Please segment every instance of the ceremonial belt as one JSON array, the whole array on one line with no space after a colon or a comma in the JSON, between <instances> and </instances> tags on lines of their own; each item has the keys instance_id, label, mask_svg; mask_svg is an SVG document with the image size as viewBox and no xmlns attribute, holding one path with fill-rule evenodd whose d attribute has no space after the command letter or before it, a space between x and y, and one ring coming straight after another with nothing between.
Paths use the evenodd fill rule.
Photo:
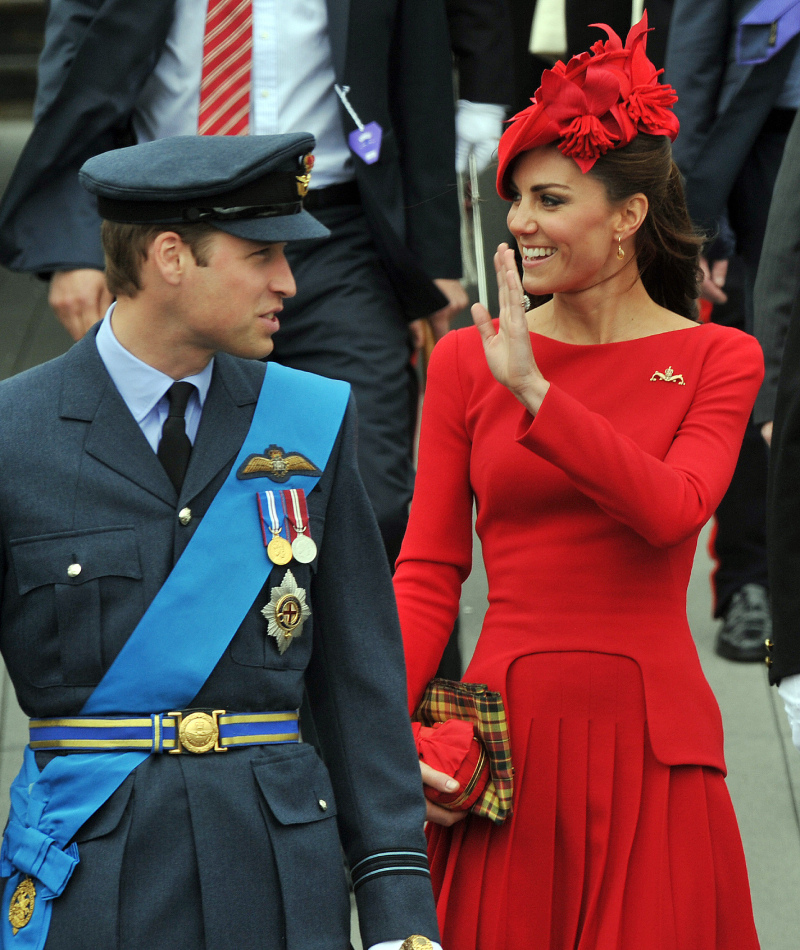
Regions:
<instances>
[{"instance_id":1,"label":"ceremonial belt","mask_svg":"<svg viewBox=\"0 0 800 950\"><path fill-rule=\"evenodd\" d=\"M149 718L152 709L171 710L186 708L208 679L264 584L272 566L266 558L254 497L258 486L236 476L246 459L273 443L301 454L315 463L316 474L292 474L280 483L283 489L302 488L309 493L323 473L338 434L351 392L348 384L269 363L249 430L230 472L174 568L123 647L81 710L81 716ZM32 747L25 748L22 769L10 787L11 809L0 853L0 876L7 877L0 920L0 949L42 950L47 939L53 900L63 892L79 859L77 846L71 842L82 825L110 798L125 779L152 753L138 749L56 755L40 773ZM218 576L236 578L220 592Z\"/></svg>"},{"instance_id":2,"label":"ceremonial belt","mask_svg":"<svg viewBox=\"0 0 800 950\"><path fill-rule=\"evenodd\" d=\"M30 747L35 750L59 750L100 751L141 750L146 752L179 754L184 751L199 754L209 752L226 752L230 747L299 742L298 712L229 713L224 710L186 710L152 715L148 718L100 718L84 717L30 720Z\"/></svg>"}]
</instances>

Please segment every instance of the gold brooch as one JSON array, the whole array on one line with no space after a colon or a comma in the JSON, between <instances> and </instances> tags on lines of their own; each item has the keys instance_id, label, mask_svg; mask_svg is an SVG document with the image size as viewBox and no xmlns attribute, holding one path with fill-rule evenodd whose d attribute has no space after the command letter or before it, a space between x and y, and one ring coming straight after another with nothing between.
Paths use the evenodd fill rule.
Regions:
<instances>
[{"instance_id":1,"label":"gold brooch","mask_svg":"<svg viewBox=\"0 0 800 950\"><path fill-rule=\"evenodd\" d=\"M296 176L298 194L301 198L305 197L309 189L311 174L315 159L312 154L308 154L303 157L302 161L305 172L304 174Z\"/></svg>"},{"instance_id":2,"label":"gold brooch","mask_svg":"<svg viewBox=\"0 0 800 950\"><path fill-rule=\"evenodd\" d=\"M286 453L282 447L272 444L266 448L263 455L253 454L246 458L237 473L237 478L242 479L261 477L266 477L275 482L281 483L286 481L293 475L319 476L323 473L305 456L297 452Z\"/></svg>"},{"instance_id":3,"label":"gold brooch","mask_svg":"<svg viewBox=\"0 0 800 950\"><path fill-rule=\"evenodd\" d=\"M672 366L668 366L666 373L656 372L650 377L650 381L662 381L676 383L681 386L685 385L683 374L674 374Z\"/></svg>"},{"instance_id":4,"label":"gold brooch","mask_svg":"<svg viewBox=\"0 0 800 950\"><path fill-rule=\"evenodd\" d=\"M22 879L11 898L8 915L14 935L28 924L33 916L36 894L35 886L33 881L29 876Z\"/></svg>"},{"instance_id":5,"label":"gold brooch","mask_svg":"<svg viewBox=\"0 0 800 950\"><path fill-rule=\"evenodd\" d=\"M272 589L270 602L261 611L268 622L268 634L276 639L279 653L283 654L290 645L293 639L301 635L304 623L311 613L306 601L305 589L299 588L291 571L287 570L281 585Z\"/></svg>"}]
</instances>

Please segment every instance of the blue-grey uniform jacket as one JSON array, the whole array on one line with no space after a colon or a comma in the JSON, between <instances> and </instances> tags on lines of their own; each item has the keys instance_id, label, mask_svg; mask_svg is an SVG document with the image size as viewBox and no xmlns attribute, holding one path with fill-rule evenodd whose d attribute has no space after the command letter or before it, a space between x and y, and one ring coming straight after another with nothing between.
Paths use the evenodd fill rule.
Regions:
<instances>
[{"instance_id":1,"label":"blue-grey uniform jacket","mask_svg":"<svg viewBox=\"0 0 800 950\"><path fill-rule=\"evenodd\" d=\"M377 528L356 468L351 405L318 486L308 496L311 529L320 554L312 565L290 564L298 585L307 591L312 614L299 638L281 656L260 611L286 572L276 567L192 706L242 712L295 709L306 685L326 763L306 744L254 746L203 755L151 755L77 834L80 862L63 895L55 900L47 949L248 950L252 948L341 950L349 945L349 900L340 848L351 864L378 870L355 888L364 945L417 933L437 938L430 879L401 856L424 852L424 804L407 715L402 651L390 577ZM179 497L101 363L92 332L65 355L0 384L0 645L22 708L31 717L76 716L165 580L223 482L249 428L264 373L264 365L219 354L187 474ZM237 584L236 576L220 571L218 596ZM185 507L192 511L188 525L177 518ZM79 576L68 576L67 567L81 564ZM41 768L52 753L36 753ZM277 486L253 481L254 491Z\"/></svg>"}]
</instances>

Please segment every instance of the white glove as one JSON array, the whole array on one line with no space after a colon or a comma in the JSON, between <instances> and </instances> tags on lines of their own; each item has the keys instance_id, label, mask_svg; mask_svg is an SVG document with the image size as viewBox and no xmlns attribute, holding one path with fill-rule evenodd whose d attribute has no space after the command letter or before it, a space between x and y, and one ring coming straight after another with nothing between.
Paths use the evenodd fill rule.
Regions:
<instances>
[{"instance_id":1,"label":"white glove","mask_svg":"<svg viewBox=\"0 0 800 950\"><path fill-rule=\"evenodd\" d=\"M475 103L461 99L457 103L456 124L456 170L460 173L467 172L470 153L474 153L478 172L482 172L489 164L495 155L498 143L503 130L503 124L506 114L505 106L483 103Z\"/></svg>"},{"instance_id":2,"label":"white glove","mask_svg":"<svg viewBox=\"0 0 800 950\"><path fill-rule=\"evenodd\" d=\"M782 698L791 729L793 743L800 752L800 674L795 674L781 679L778 689L779 694Z\"/></svg>"}]
</instances>

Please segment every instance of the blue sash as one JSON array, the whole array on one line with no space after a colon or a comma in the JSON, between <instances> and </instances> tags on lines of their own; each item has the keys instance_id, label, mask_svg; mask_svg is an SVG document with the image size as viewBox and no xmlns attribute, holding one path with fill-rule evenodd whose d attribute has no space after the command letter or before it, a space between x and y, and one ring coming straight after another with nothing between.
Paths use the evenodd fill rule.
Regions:
<instances>
[{"instance_id":1,"label":"blue sash","mask_svg":"<svg viewBox=\"0 0 800 950\"><path fill-rule=\"evenodd\" d=\"M269 442L309 457L320 473L290 476L280 487L312 489L326 465L348 403L350 385L269 363L251 425L231 471L176 565L140 622L84 706L81 715L125 715L184 708L196 696L221 657L263 585L270 567L263 544L255 498L260 483L239 479L236 472L248 456L262 454ZM11 786L11 812L0 855L0 876L9 876L3 899L0 945L5 950L41 950L47 938L53 899L63 891L79 859L76 845L65 846L149 753L142 752L80 753L54 758L40 774L33 751L27 747L21 771ZM11 899L24 905L29 897L17 886L27 876L36 879L32 919L14 935L8 916ZM219 576L236 579L221 595Z\"/></svg>"}]
</instances>

